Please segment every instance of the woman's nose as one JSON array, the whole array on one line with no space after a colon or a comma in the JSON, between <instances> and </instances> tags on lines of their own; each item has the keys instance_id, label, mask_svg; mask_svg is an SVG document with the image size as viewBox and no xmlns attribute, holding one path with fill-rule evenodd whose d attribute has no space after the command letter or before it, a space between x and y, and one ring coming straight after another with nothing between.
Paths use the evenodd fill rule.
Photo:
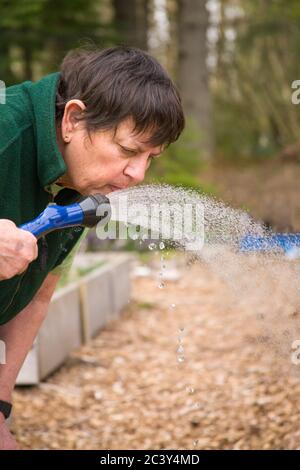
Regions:
<instances>
[{"instance_id":1,"label":"woman's nose","mask_svg":"<svg viewBox=\"0 0 300 470\"><path fill-rule=\"evenodd\" d=\"M145 176L145 173L148 167L148 163L147 159L136 158L135 160L133 157L126 167L124 171L125 175L130 177L133 183L137 184L143 181Z\"/></svg>"}]
</instances>

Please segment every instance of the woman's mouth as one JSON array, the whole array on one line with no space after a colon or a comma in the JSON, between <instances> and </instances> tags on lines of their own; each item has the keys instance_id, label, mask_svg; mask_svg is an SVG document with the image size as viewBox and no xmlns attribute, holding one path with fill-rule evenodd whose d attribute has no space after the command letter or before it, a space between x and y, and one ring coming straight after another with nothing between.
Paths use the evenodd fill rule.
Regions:
<instances>
[{"instance_id":1,"label":"woman's mouth","mask_svg":"<svg viewBox=\"0 0 300 470\"><path fill-rule=\"evenodd\" d=\"M119 190L123 189L123 188L113 185L109 185L109 186L112 190L113 191Z\"/></svg>"}]
</instances>

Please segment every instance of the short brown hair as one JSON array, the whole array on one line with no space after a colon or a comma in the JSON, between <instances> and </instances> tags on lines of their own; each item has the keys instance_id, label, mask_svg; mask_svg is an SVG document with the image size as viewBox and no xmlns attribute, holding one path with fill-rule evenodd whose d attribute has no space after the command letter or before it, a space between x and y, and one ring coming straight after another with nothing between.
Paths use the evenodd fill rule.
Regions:
<instances>
[{"instance_id":1,"label":"short brown hair","mask_svg":"<svg viewBox=\"0 0 300 470\"><path fill-rule=\"evenodd\" d=\"M61 74L59 81L56 100L56 117L59 122L62 118L66 103L72 99L81 99L86 106L84 113L78 116L77 120L84 120L87 131L94 131L102 129L116 129L121 122L128 118L132 118L135 124L134 132L138 133L151 130L151 137L147 143L154 145L167 145L177 140L184 128L185 122L180 96L176 87L167 73L155 58L146 52L134 47L117 46L102 50L81 48L70 51L63 60L60 70Z\"/></svg>"}]
</instances>

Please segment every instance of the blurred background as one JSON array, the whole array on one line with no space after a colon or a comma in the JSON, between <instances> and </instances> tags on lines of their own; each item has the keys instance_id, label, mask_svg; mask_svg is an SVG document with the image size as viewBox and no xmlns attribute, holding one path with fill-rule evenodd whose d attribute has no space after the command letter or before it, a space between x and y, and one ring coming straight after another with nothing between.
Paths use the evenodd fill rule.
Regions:
<instances>
[{"instance_id":1,"label":"blurred background","mask_svg":"<svg viewBox=\"0 0 300 470\"><path fill-rule=\"evenodd\" d=\"M151 250L139 240L100 241L90 229L74 262L70 286L57 292L39 336L22 369L18 384L37 386L15 390L13 430L21 447L31 449L175 449L246 449L299 448L299 411L300 380L296 362L290 359L292 340L300 337L299 308L295 307L286 288L290 266L298 261L285 260L278 268L279 276L271 277L272 266L266 267L262 258L262 275L256 266L237 265L229 258L216 263L216 272L200 262L194 264L175 251ZM275 231L300 232L300 105L292 103L292 83L300 77L298 50L300 42L300 4L298 0L52 0L0 0L0 78L7 86L27 80L37 80L46 74L57 71L64 55L72 48L92 43L102 48L120 44L132 45L148 51L160 61L170 74L180 90L188 124L182 137L153 162L146 182L178 185L211 195L245 211ZM233 299L223 284L225 274L237 290ZM240 290L243 281L251 289ZM280 325L274 329L274 314ZM62 279L60 288L70 279ZM122 320L116 315L123 310Z\"/></svg>"},{"instance_id":2,"label":"blurred background","mask_svg":"<svg viewBox=\"0 0 300 470\"><path fill-rule=\"evenodd\" d=\"M27 80L35 80L58 69L61 60L69 49L91 42L101 47L119 44L128 44L147 50L160 60L179 87L188 121L188 125L183 137L166 151L164 157L154 162L147 181L164 182L200 189L247 211L276 230L300 231L300 204L298 195L300 151L300 105L292 104L292 82L300 77L298 50L300 38L300 3L296 0L147 0L76 0L70 2L66 0L0 0L0 78L8 85Z\"/></svg>"}]
</instances>

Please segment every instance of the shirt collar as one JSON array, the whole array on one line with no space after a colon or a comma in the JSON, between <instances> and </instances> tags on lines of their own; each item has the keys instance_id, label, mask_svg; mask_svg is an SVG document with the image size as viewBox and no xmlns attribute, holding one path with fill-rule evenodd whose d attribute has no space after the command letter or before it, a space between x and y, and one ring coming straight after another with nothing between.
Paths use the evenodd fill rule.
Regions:
<instances>
[{"instance_id":1,"label":"shirt collar","mask_svg":"<svg viewBox=\"0 0 300 470\"><path fill-rule=\"evenodd\" d=\"M57 143L55 119L55 103L58 80L60 75L59 73L53 73L46 76L37 82L32 84L28 89L33 108L33 114L35 134L37 149L37 160L38 176L42 187L47 186L55 181L66 172L67 168Z\"/></svg>"}]
</instances>

